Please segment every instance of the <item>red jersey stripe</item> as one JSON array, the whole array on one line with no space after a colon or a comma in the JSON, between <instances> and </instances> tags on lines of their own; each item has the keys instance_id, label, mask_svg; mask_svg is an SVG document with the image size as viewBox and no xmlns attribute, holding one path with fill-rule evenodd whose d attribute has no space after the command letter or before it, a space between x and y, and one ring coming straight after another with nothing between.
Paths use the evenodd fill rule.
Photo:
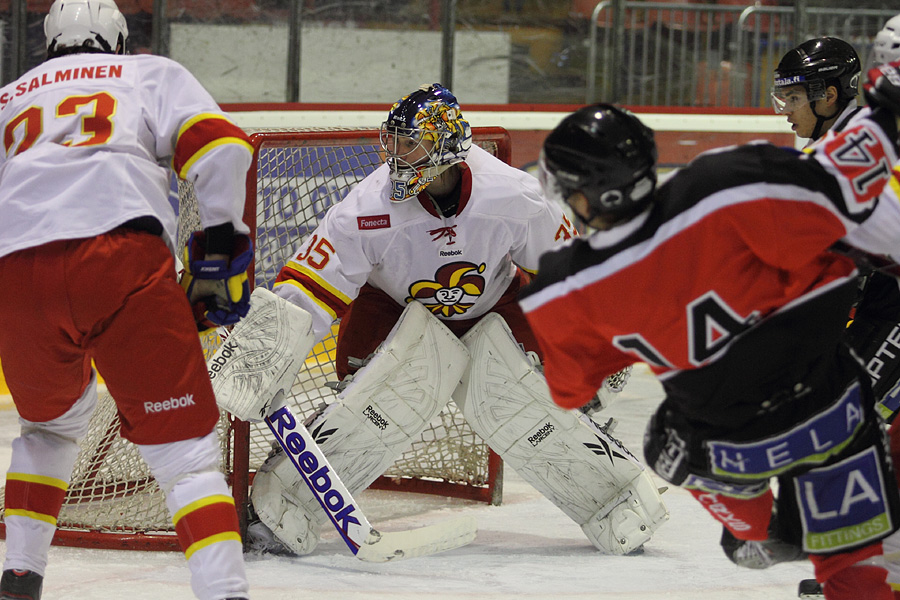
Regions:
<instances>
[{"instance_id":1,"label":"red jersey stripe","mask_svg":"<svg viewBox=\"0 0 900 600\"><path fill-rule=\"evenodd\" d=\"M178 135L173 162L173 167L180 177L184 178L192 165L205 154L217 146L224 144L243 144L252 154L252 148L246 135L240 128L221 115L207 113L190 120L183 126Z\"/></svg>"},{"instance_id":2,"label":"red jersey stripe","mask_svg":"<svg viewBox=\"0 0 900 600\"><path fill-rule=\"evenodd\" d=\"M276 280L276 285L288 283L299 287L312 299L335 318L341 318L346 312L350 303L336 295L305 273L286 265L282 269Z\"/></svg>"}]
</instances>

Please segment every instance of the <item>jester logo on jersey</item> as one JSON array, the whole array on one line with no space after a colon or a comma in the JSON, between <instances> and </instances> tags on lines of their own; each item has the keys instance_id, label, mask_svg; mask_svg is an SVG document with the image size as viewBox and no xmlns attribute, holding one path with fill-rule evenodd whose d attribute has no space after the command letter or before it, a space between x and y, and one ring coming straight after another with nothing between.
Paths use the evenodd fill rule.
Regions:
<instances>
[{"instance_id":1,"label":"jester logo on jersey","mask_svg":"<svg viewBox=\"0 0 900 600\"><path fill-rule=\"evenodd\" d=\"M466 262L454 262L443 266L436 271L434 281L423 280L413 283L410 287L410 296L406 298L406 302L418 300L435 315L442 315L446 317L463 314L471 308L475 299L483 293L485 285L484 278L480 275L486 268L484 263L477 265Z\"/></svg>"}]
</instances>

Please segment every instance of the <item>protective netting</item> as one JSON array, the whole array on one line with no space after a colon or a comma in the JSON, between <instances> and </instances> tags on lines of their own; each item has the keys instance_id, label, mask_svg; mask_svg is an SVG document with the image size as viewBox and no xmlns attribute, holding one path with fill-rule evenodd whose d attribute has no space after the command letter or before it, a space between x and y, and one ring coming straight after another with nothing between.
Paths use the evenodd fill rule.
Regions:
<instances>
[{"instance_id":1,"label":"protective netting","mask_svg":"<svg viewBox=\"0 0 900 600\"><path fill-rule=\"evenodd\" d=\"M348 191L383 162L376 132L344 132L343 138L306 139L301 147L279 139L261 145L257 179L258 185L256 285L270 287L279 269L292 255L299 242L309 235L329 208L344 198ZM413 477L481 487L488 484L488 448L468 426L452 402L384 475L390 481ZM333 334L313 349L305 367L296 378L291 399L297 413L307 416L323 405L332 401L335 395L324 383L329 380L336 381L332 359L337 337ZM262 463L270 449L268 430L264 425L253 425L249 450L251 469ZM496 154L498 149L495 142L482 140L481 145Z\"/></svg>"},{"instance_id":2,"label":"protective netting","mask_svg":"<svg viewBox=\"0 0 900 600\"><path fill-rule=\"evenodd\" d=\"M157 532L174 532L166 507L164 495L139 453L137 446L119 436L119 421L114 401L108 392L102 389L86 438L81 442L81 448L58 521L59 530L87 530L102 532L153 534ZM231 454L230 419L223 413L217 426L222 452L224 471L230 472ZM219 344L218 336L214 331L203 335L204 350L210 354Z\"/></svg>"},{"instance_id":3,"label":"protective netting","mask_svg":"<svg viewBox=\"0 0 900 600\"><path fill-rule=\"evenodd\" d=\"M270 288L279 270L330 207L342 200L353 186L382 163L376 131L291 131L263 130L252 137L258 152L255 198L256 226L255 285ZM60 533L72 533L62 543L97 546L142 547L118 540L108 544L100 540L133 534L172 537L173 530L162 494L135 446L118 436L119 424L113 399L103 390L78 458L58 522ZM438 492L499 502L499 472L486 444L473 432L451 402L379 481L381 487L427 491L429 481ZM218 425L223 469L233 487L248 486L253 473L264 461L272 446L270 433L264 424L251 424L248 444L239 436L233 436L232 420L223 412ZM337 380L334 371L335 328L330 336L315 347L295 380L289 400L296 414L308 417L337 396L325 383ZM179 181L179 248L200 223L191 186ZM220 330L202 335L204 350L209 357L228 333ZM476 132L476 142L495 154L505 138ZM235 456L247 457L248 472L233 472L232 465L244 463ZM448 486L477 492L447 492Z\"/></svg>"}]
</instances>

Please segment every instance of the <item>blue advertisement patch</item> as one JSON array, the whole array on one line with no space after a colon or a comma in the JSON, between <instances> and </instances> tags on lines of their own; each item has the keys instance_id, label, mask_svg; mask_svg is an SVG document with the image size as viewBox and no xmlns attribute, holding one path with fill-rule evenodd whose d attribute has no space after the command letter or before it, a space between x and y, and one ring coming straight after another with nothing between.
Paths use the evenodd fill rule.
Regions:
<instances>
[{"instance_id":1,"label":"blue advertisement patch","mask_svg":"<svg viewBox=\"0 0 900 600\"><path fill-rule=\"evenodd\" d=\"M881 464L875 448L870 448L834 465L812 470L795 478L796 494L803 527L803 550L814 553L829 553L873 542L883 537L893 529Z\"/></svg>"},{"instance_id":2,"label":"blue advertisement patch","mask_svg":"<svg viewBox=\"0 0 900 600\"><path fill-rule=\"evenodd\" d=\"M827 410L813 416L782 434L758 441L737 443L713 440L706 442L712 473L732 478L754 480L776 476L801 464L821 464L842 450L852 439L863 423L864 413L861 402L859 384L854 384L846 390L842 398Z\"/></svg>"},{"instance_id":3,"label":"blue advertisement patch","mask_svg":"<svg viewBox=\"0 0 900 600\"><path fill-rule=\"evenodd\" d=\"M792 76L781 78L776 78L774 82L775 87L782 87L801 84L805 82L806 78L801 75Z\"/></svg>"}]
</instances>

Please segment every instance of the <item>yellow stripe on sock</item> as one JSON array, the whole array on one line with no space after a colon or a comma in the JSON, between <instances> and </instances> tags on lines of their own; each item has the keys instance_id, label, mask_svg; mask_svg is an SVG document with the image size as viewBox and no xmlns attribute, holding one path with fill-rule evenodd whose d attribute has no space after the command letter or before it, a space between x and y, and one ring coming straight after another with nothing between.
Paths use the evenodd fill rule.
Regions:
<instances>
[{"instance_id":1,"label":"yellow stripe on sock","mask_svg":"<svg viewBox=\"0 0 900 600\"><path fill-rule=\"evenodd\" d=\"M57 519L49 515L21 509L6 509L4 512L4 519L13 516L23 517L45 522L55 527L57 524Z\"/></svg>"},{"instance_id":2,"label":"yellow stripe on sock","mask_svg":"<svg viewBox=\"0 0 900 600\"><path fill-rule=\"evenodd\" d=\"M66 492L69 484L65 481L58 478L33 474L14 472L8 472L6 478L9 480L22 481L28 483L33 483L45 485L58 488Z\"/></svg>"},{"instance_id":3,"label":"yellow stripe on sock","mask_svg":"<svg viewBox=\"0 0 900 600\"><path fill-rule=\"evenodd\" d=\"M215 495L202 498L183 507L174 514L173 521L174 526L186 515L200 508L214 504L223 503L234 505L234 501L233 497L226 495Z\"/></svg>"},{"instance_id":4,"label":"yellow stripe on sock","mask_svg":"<svg viewBox=\"0 0 900 600\"><path fill-rule=\"evenodd\" d=\"M191 544L185 551L185 557L189 560L194 553L213 544L226 541L236 541L240 544L242 541L239 532L230 531L213 535Z\"/></svg>"}]
</instances>

